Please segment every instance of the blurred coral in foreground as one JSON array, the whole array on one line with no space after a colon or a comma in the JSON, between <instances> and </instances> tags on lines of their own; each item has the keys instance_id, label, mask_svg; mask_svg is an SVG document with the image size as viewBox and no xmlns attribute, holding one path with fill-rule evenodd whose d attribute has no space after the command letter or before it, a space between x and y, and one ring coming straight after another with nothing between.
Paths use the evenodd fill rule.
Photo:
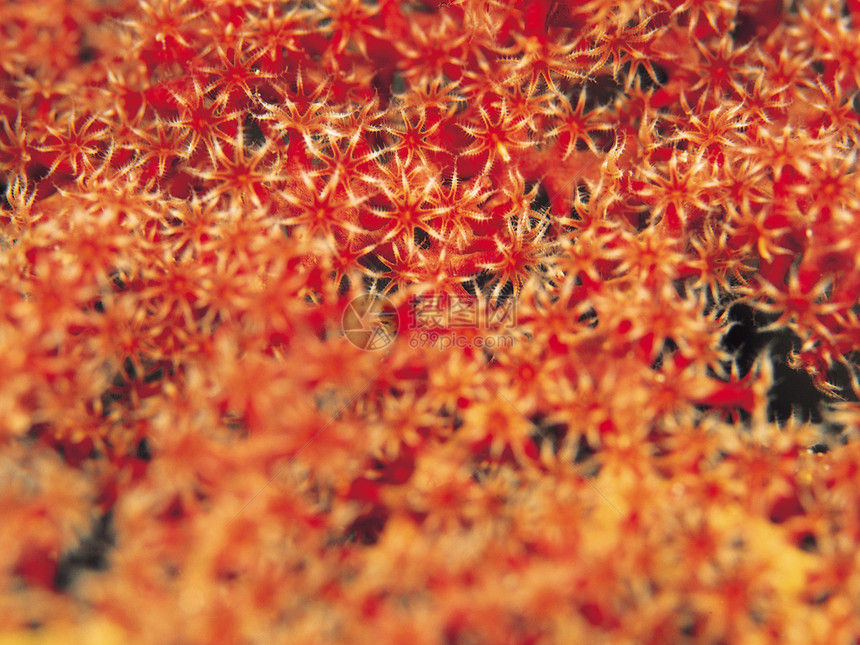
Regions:
<instances>
[{"instance_id":1,"label":"blurred coral in foreground","mask_svg":"<svg viewBox=\"0 0 860 645\"><path fill-rule=\"evenodd\" d=\"M5 1L0 6L0 512L0 643L410 643L436 645L579 643L852 644L860 642L860 370L860 199L856 158L860 132L860 3L707 0L567 1L219 0Z\"/></svg>"}]
</instances>

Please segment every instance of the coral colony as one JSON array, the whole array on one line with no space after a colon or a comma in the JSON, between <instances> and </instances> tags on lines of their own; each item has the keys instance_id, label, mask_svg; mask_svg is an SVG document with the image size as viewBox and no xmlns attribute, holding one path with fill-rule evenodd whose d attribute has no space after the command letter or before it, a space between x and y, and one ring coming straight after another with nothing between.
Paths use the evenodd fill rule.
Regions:
<instances>
[{"instance_id":1,"label":"coral colony","mask_svg":"<svg viewBox=\"0 0 860 645\"><path fill-rule=\"evenodd\" d=\"M74 0L5 0L0 12L0 643L522 645L589 643L854 645L860 641L860 174L860 2L753 0L445 0Z\"/></svg>"}]
</instances>

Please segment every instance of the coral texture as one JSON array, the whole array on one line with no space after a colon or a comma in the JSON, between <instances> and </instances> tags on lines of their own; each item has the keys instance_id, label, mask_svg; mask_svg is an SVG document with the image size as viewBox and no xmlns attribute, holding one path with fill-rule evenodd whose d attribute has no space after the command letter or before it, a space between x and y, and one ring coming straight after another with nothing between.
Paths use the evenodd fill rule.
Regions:
<instances>
[{"instance_id":1,"label":"coral texture","mask_svg":"<svg viewBox=\"0 0 860 645\"><path fill-rule=\"evenodd\" d=\"M0 5L0 414L0 643L472 644L649 643L848 645L860 643L860 371L860 174L860 2L772 0L463 0L400 2L393 0L7 0Z\"/></svg>"}]
</instances>

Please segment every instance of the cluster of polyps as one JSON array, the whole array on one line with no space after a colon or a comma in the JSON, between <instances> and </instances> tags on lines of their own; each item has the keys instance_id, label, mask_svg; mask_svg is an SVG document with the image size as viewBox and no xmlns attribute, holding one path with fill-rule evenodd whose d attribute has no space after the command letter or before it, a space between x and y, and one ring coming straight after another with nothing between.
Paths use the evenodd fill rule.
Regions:
<instances>
[{"instance_id":1,"label":"cluster of polyps","mask_svg":"<svg viewBox=\"0 0 860 645\"><path fill-rule=\"evenodd\" d=\"M20 638L152 643L187 642L428 643L691 642L853 643L860 630L855 601L860 591L856 352L860 335L858 250L858 6L831 2L456 0L441 2L208 0L85 2L0 3L0 305L0 629ZM415 303L447 303L430 328L400 326L375 353L341 334L346 312L367 295L387 298L385 314L406 321L427 313ZM773 395L787 378L805 382L821 402L787 420L775 411ZM740 344L728 309L734 305L770 327ZM494 325L462 325L463 303L475 303Z\"/></svg>"}]
</instances>

